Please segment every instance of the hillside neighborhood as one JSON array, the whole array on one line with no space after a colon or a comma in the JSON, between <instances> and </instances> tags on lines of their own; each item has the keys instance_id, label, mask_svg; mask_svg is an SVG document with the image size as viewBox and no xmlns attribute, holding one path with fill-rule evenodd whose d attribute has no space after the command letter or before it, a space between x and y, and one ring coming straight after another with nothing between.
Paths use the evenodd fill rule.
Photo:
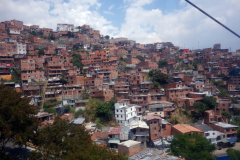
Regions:
<instances>
[{"instance_id":1,"label":"hillside neighborhood","mask_svg":"<svg viewBox=\"0 0 240 160\"><path fill-rule=\"evenodd\" d=\"M176 135L192 135L199 134L204 136L210 143L215 145L217 150L221 151L235 146L240 138L240 95L240 50L233 51L221 48L221 44L213 44L212 48L191 49L175 46L173 42L158 42L151 44L141 44L124 37L114 38L107 35L101 35L100 31L95 30L88 25L78 26L71 24L57 24L57 29L43 28L37 24L29 27L19 20L11 20L0 23L0 79L4 86L11 87L30 99L30 104L35 106L39 112L35 115L41 122L41 128L53 124L56 117L67 120L76 126L84 126L90 135L92 140L98 145L103 145L125 154L131 159L142 159L152 157L166 159L184 159L180 157L168 155L167 150ZM29 146L35 145L29 142Z\"/></svg>"}]
</instances>

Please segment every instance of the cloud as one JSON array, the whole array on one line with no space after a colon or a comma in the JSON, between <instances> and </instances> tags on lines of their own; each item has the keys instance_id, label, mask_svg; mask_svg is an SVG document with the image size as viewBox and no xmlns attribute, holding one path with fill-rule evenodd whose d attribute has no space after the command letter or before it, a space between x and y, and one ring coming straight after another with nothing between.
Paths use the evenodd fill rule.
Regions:
<instances>
[{"instance_id":1,"label":"cloud","mask_svg":"<svg viewBox=\"0 0 240 160\"><path fill-rule=\"evenodd\" d=\"M125 3L131 3L129 4L133 7L138 7L143 6L149 4L150 4L155 0L124 0Z\"/></svg>"},{"instance_id":2,"label":"cloud","mask_svg":"<svg viewBox=\"0 0 240 160\"><path fill-rule=\"evenodd\" d=\"M106 11L102 11L106 14L115 15L113 12Z\"/></svg>"},{"instance_id":3,"label":"cloud","mask_svg":"<svg viewBox=\"0 0 240 160\"><path fill-rule=\"evenodd\" d=\"M232 49L240 48L239 44L240 40L234 35L212 20L190 5L182 0L177 4L181 6L181 9L165 14L159 9L154 9L148 10L143 7L154 2L153 0L142 0L144 1L136 0L124 0L125 4L130 6L126 10L126 14L124 22L121 27L120 32L115 36L124 36L137 41L141 43L153 43L157 41L170 41L179 46L185 46L191 49L196 48L202 48L212 47L216 43L221 43L223 48L227 48L232 47ZM225 24L230 28L240 34L240 28L238 27L240 24L238 12L240 8L239 1L237 0L232 0L228 1L222 0L210 0L212 1L204 0L199 1L197 0L190 0L195 4L224 24ZM199 40L199 46L197 45Z\"/></svg>"},{"instance_id":4,"label":"cloud","mask_svg":"<svg viewBox=\"0 0 240 160\"><path fill-rule=\"evenodd\" d=\"M93 28L101 31L101 34L114 34L119 30L111 24L112 23L105 18L101 15L100 15L98 11L102 4L97 1L99 0L81 0L81 4L78 0L70 0L67 2L63 0L16 0L0 0L0 21L4 21L14 19L20 20L24 22L24 24L31 25L40 25L40 27L44 27L56 29L57 23L68 23L73 24L76 26L88 24Z\"/></svg>"},{"instance_id":5,"label":"cloud","mask_svg":"<svg viewBox=\"0 0 240 160\"><path fill-rule=\"evenodd\" d=\"M107 9L112 10L113 9L115 5L114 4L112 5Z\"/></svg>"}]
</instances>

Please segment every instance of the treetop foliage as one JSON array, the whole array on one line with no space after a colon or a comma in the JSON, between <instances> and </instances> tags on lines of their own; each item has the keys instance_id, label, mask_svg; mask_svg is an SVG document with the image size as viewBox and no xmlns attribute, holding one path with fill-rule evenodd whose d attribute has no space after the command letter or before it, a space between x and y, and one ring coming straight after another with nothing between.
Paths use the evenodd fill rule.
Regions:
<instances>
[{"instance_id":1,"label":"treetop foliage","mask_svg":"<svg viewBox=\"0 0 240 160\"><path fill-rule=\"evenodd\" d=\"M211 96L212 97L206 96L205 96L202 101L203 102L197 102L193 104L193 106L195 109L196 110L197 110L199 114L203 115L206 110L210 110L217 106L217 101L216 103L217 99L215 97Z\"/></svg>"},{"instance_id":2,"label":"treetop foliage","mask_svg":"<svg viewBox=\"0 0 240 160\"><path fill-rule=\"evenodd\" d=\"M148 74L150 78L153 82L157 82L161 85L168 84L170 83L170 79L169 75L167 75L163 73L160 72L162 71L157 71L151 70Z\"/></svg>"},{"instance_id":3,"label":"treetop foliage","mask_svg":"<svg viewBox=\"0 0 240 160\"><path fill-rule=\"evenodd\" d=\"M71 124L66 120L63 120L57 117L52 125L49 125L41 129L36 135L35 144L39 146L38 150L32 153L30 159L33 160L50 160L81 159L96 159L103 160L107 159L122 160L127 159L126 155L118 154L113 150L110 149L105 146L98 146L94 143L93 143L89 134L84 127L80 126L75 126Z\"/></svg>"},{"instance_id":4,"label":"treetop foliage","mask_svg":"<svg viewBox=\"0 0 240 160\"><path fill-rule=\"evenodd\" d=\"M36 107L29 104L30 100L26 97L22 97L22 93L16 92L16 90L12 88L3 86L1 83L0 88L0 138L1 148L2 152L5 146L10 140L14 141L14 145L19 145L20 147L24 145L26 141L30 138L33 138L33 133L37 128L39 124L38 120L35 115L37 114L37 110Z\"/></svg>"},{"instance_id":5,"label":"treetop foliage","mask_svg":"<svg viewBox=\"0 0 240 160\"><path fill-rule=\"evenodd\" d=\"M128 157L122 154L119 154L105 146L101 147L96 145L91 139L90 134L86 131L84 127L80 126L76 126L71 123L67 120L63 120L59 117L56 117L53 124L49 124L43 127L40 127L40 122L36 116L37 112L36 107L29 104L30 99L22 96L22 93L16 92L16 90L12 88L1 85L0 86L0 140L1 146L0 159L12 159L5 155L3 151L5 146L9 141L14 142L14 145L18 145L20 148L30 140L34 145L39 146L30 155L30 160L48 160L85 159L87 160L92 159L107 160L105 159L117 160L121 160L128 159ZM109 102L104 102L103 105L110 108L112 111L112 106L115 102L114 98ZM101 110L97 112L97 115L105 116Z\"/></svg>"},{"instance_id":6,"label":"treetop foliage","mask_svg":"<svg viewBox=\"0 0 240 160\"><path fill-rule=\"evenodd\" d=\"M114 116L114 112L115 108L114 104L117 102L117 98L115 97L114 97L108 102L104 102L98 99L94 99L90 98L88 102L86 103L84 112L84 116L85 116L87 121L93 121L97 120L101 122L99 123L104 123L108 121L111 121Z\"/></svg>"},{"instance_id":7,"label":"treetop foliage","mask_svg":"<svg viewBox=\"0 0 240 160\"><path fill-rule=\"evenodd\" d=\"M158 64L160 68L167 67L168 67L168 62L164 60L160 60L158 63Z\"/></svg>"},{"instance_id":8,"label":"treetop foliage","mask_svg":"<svg viewBox=\"0 0 240 160\"><path fill-rule=\"evenodd\" d=\"M174 139L173 139L168 152L173 155L176 156L184 158L187 160L191 160L195 159L196 160L201 159L212 160L215 158L210 153L216 149L214 144L212 144L205 138L203 134L195 134L191 135L187 134L177 134L179 135L175 135Z\"/></svg>"}]
</instances>

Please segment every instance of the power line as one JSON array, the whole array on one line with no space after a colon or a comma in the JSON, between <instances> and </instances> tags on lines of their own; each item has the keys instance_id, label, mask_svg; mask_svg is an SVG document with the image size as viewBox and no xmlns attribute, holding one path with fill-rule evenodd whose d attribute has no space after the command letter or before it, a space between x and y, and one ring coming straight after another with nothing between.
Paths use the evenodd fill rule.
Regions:
<instances>
[{"instance_id":1,"label":"power line","mask_svg":"<svg viewBox=\"0 0 240 160\"><path fill-rule=\"evenodd\" d=\"M216 22L229 31L235 35L239 38L240 38L240 36L236 33L230 29L220 22L204 11L188 0L184 0L194 7L207 16Z\"/></svg>"}]
</instances>

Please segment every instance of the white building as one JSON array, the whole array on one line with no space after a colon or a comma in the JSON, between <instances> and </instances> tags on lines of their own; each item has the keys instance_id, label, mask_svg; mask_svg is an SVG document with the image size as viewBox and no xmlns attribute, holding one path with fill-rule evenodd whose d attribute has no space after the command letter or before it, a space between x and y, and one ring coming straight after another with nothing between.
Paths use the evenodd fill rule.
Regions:
<instances>
[{"instance_id":1,"label":"white building","mask_svg":"<svg viewBox=\"0 0 240 160\"><path fill-rule=\"evenodd\" d=\"M20 34L20 31L19 30L11 29L9 31L10 34Z\"/></svg>"},{"instance_id":2,"label":"white building","mask_svg":"<svg viewBox=\"0 0 240 160\"><path fill-rule=\"evenodd\" d=\"M76 107L75 106L75 100L73 99L63 99L61 105L62 106Z\"/></svg>"},{"instance_id":3,"label":"white building","mask_svg":"<svg viewBox=\"0 0 240 160\"><path fill-rule=\"evenodd\" d=\"M125 126L130 124L132 121L137 120L141 120L141 116L137 116L136 107L137 106L132 104L128 105L127 106L127 102L117 102L119 103L115 103L115 116L116 120L121 126Z\"/></svg>"},{"instance_id":4,"label":"white building","mask_svg":"<svg viewBox=\"0 0 240 160\"><path fill-rule=\"evenodd\" d=\"M204 134L207 140L213 144L216 144L223 141L223 140L227 140L227 135L225 133L215 130L206 124L196 124L192 126L194 126L194 127L199 129L205 132L204 133Z\"/></svg>"},{"instance_id":5,"label":"white building","mask_svg":"<svg viewBox=\"0 0 240 160\"><path fill-rule=\"evenodd\" d=\"M17 48L18 54L26 54L26 43L24 43L18 42L17 44Z\"/></svg>"},{"instance_id":6,"label":"white building","mask_svg":"<svg viewBox=\"0 0 240 160\"><path fill-rule=\"evenodd\" d=\"M57 24L57 32L64 31L68 31L73 32L74 30L74 25L72 24Z\"/></svg>"},{"instance_id":7,"label":"white building","mask_svg":"<svg viewBox=\"0 0 240 160\"><path fill-rule=\"evenodd\" d=\"M57 48L60 49L65 49L66 48L66 44L58 44Z\"/></svg>"},{"instance_id":8,"label":"white building","mask_svg":"<svg viewBox=\"0 0 240 160\"><path fill-rule=\"evenodd\" d=\"M163 48L163 44L161 43L155 43L155 49L159 49L158 50Z\"/></svg>"}]
</instances>

